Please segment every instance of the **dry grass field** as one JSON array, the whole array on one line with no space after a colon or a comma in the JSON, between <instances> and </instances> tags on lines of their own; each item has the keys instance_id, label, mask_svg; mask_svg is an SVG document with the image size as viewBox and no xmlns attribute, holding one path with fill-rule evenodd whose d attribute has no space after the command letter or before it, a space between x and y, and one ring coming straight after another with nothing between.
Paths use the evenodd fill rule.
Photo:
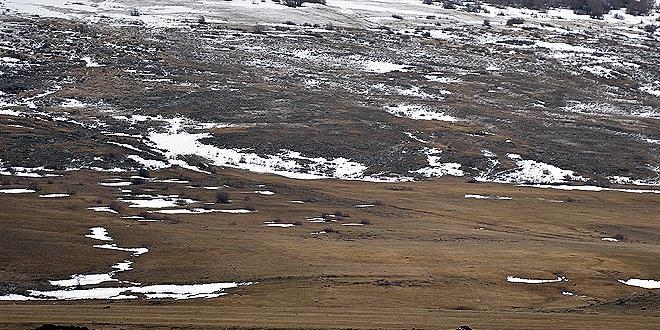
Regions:
<instances>
[{"instance_id":1,"label":"dry grass field","mask_svg":"<svg viewBox=\"0 0 660 330\"><path fill-rule=\"evenodd\" d=\"M68 302L4 302L0 304L1 328L24 329L44 323L79 324L101 329L124 328L417 328L452 329L464 323L476 329L650 329L660 326L658 294L618 283L618 279L659 277L660 267L657 263L659 231L655 227L660 209L658 194L565 191L467 182L459 178L410 183L366 183L329 180L305 181L225 170L210 176L175 169L151 174L156 178L181 178L191 181L187 184L148 182L138 188L153 193L175 194L205 202L215 202L215 192L200 187L222 184L233 202L216 208L247 208L258 211L250 214L206 214L172 215L159 222L140 222L120 217L140 213L127 206L120 215L86 210L98 203L105 205L119 196L118 189L97 184L116 175L93 172L73 172L54 179L15 179L24 186L35 180L43 192L76 191L71 197L59 199L38 198L35 194L1 195L0 282L25 284L24 290L47 286L47 279L67 278L70 274L103 272L130 253L96 249L84 235L94 226L104 226L121 246L147 246L150 252L135 259L133 270L118 274L118 279L148 283L192 284L219 281L250 281L254 284L228 290L228 295L213 299ZM508 283L507 276L550 279L564 275L569 281L543 284ZM312 223L305 220L323 214L344 214L337 222ZM466 194L506 196L512 200L481 200L464 198ZM299 224L291 228L265 227L265 220ZM616 235L624 235L621 243L600 240ZM258 189L267 189L275 195L254 194ZM324 229L328 234L310 235ZM374 207L355 208L366 203ZM362 222L362 226L341 225Z\"/></svg>"}]
</instances>

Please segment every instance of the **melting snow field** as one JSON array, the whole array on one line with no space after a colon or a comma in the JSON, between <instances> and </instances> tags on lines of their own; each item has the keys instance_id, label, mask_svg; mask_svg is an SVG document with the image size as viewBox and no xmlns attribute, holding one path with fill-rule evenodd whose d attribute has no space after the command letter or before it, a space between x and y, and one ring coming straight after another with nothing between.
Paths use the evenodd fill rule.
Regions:
<instances>
[{"instance_id":1,"label":"melting snow field","mask_svg":"<svg viewBox=\"0 0 660 330\"><path fill-rule=\"evenodd\" d=\"M555 279L529 279L516 277L512 276L508 276L507 278L507 282L514 283L538 284L551 283L553 283L567 281L569 280L562 276Z\"/></svg>"},{"instance_id":2,"label":"melting snow field","mask_svg":"<svg viewBox=\"0 0 660 330\"><path fill-rule=\"evenodd\" d=\"M389 106L385 108L387 112L395 116L403 118L408 118L416 120L431 120L440 121L455 122L459 121L459 119L445 114L441 112L432 111L416 105L400 105L398 106Z\"/></svg>"},{"instance_id":3,"label":"melting snow field","mask_svg":"<svg viewBox=\"0 0 660 330\"><path fill-rule=\"evenodd\" d=\"M142 286L138 283L130 283L120 281L114 277L116 273L132 270L132 261L125 260L112 266L112 272L101 274L76 274L67 279L48 281L51 285L66 288L58 290L49 291L27 290L28 295L10 294L0 296L0 301L56 300L71 300L104 299L116 300L125 299L137 299L141 297L148 299L176 299L215 298L226 294L225 289L252 284L251 282L245 283L228 282L224 283L190 284L179 285L175 284L149 285ZM120 248L114 244L94 245L94 247L121 251L133 252L132 256L136 257L149 251L147 248ZM89 229L92 234L84 235L88 238L105 241L113 241L104 227L94 227ZM97 285L108 282L117 282L130 285L125 287L104 287L82 288L81 287Z\"/></svg>"},{"instance_id":4,"label":"melting snow field","mask_svg":"<svg viewBox=\"0 0 660 330\"><path fill-rule=\"evenodd\" d=\"M442 163L441 158L442 150L434 149L430 148L425 151L429 165L429 167L422 168L412 172L420 174L426 177L440 177L448 175L453 176L464 176L464 173L461 169L462 165L458 163Z\"/></svg>"},{"instance_id":5,"label":"melting snow field","mask_svg":"<svg viewBox=\"0 0 660 330\"><path fill-rule=\"evenodd\" d=\"M639 287L647 289L656 289L660 288L660 281L655 280L641 279L635 279L623 280L619 279L618 282L631 286Z\"/></svg>"},{"instance_id":6,"label":"melting snow field","mask_svg":"<svg viewBox=\"0 0 660 330\"><path fill-rule=\"evenodd\" d=\"M518 168L511 171L497 173L493 181L504 183L523 183L527 182L542 183L563 183L568 180L573 181L584 181L584 178L575 175L574 171L570 170L565 170L552 165L532 160L524 160L520 155L514 154L507 154L508 158L515 161Z\"/></svg>"},{"instance_id":7,"label":"melting snow field","mask_svg":"<svg viewBox=\"0 0 660 330\"><path fill-rule=\"evenodd\" d=\"M86 237L98 240L106 241L110 241L114 240L110 237L108 232L105 228L101 227L92 227L94 228L90 228L91 234L85 235L85 237Z\"/></svg>"},{"instance_id":8,"label":"melting snow field","mask_svg":"<svg viewBox=\"0 0 660 330\"><path fill-rule=\"evenodd\" d=\"M127 248L119 247L114 243L110 244L93 245L96 248L121 251L130 252L132 252L133 257L134 256L139 256L148 252L148 248Z\"/></svg>"},{"instance_id":9,"label":"melting snow field","mask_svg":"<svg viewBox=\"0 0 660 330\"><path fill-rule=\"evenodd\" d=\"M131 204L129 207L134 208L164 208L173 207L190 204L197 202L197 201L190 199L179 198L179 195L171 195L169 196L137 196L140 197L151 197L151 199L119 199L123 201L123 202Z\"/></svg>"},{"instance_id":10,"label":"melting snow field","mask_svg":"<svg viewBox=\"0 0 660 330\"><path fill-rule=\"evenodd\" d=\"M379 61L365 60L362 64L364 70L368 72L377 73L381 74L395 71L406 72L406 68L408 68L411 66L397 64L386 62Z\"/></svg>"},{"instance_id":11,"label":"melting snow field","mask_svg":"<svg viewBox=\"0 0 660 330\"><path fill-rule=\"evenodd\" d=\"M134 286L122 287L108 287L85 289L75 289L46 291L28 290L29 296L19 295L13 294L4 296L0 296L0 300L78 300L101 299L117 300L136 299L143 295L146 299L173 299L177 300L206 298L207 299L219 297L227 294L224 290L252 284L251 282L244 283L229 282L225 283L215 283L184 285L169 284L163 285Z\"/></svg>"},{"instance_id":12,"label":"melting snow field","mask_svg":"<svg viewBox=\"0 0 660 330\"><path fill-rule=\"evenodd\" d=\"M319 157L315 158L306 157L297 152L282 149L278 155L260 155L242 150L221 148L201 143L199 140L210 137L209 133L190 134L181 130L180 118L169 120L172 125L169 133L150 133L149 138L156 148L164 150L171 164L188 166L178 159L179 156L193 154L200 156L212 161L215 165L243 169L259 173L269 173L297 179L310 179L335 178L358 180L362 178L367 166L342 158L328 159Z\"/></svg>"}]
</instances>

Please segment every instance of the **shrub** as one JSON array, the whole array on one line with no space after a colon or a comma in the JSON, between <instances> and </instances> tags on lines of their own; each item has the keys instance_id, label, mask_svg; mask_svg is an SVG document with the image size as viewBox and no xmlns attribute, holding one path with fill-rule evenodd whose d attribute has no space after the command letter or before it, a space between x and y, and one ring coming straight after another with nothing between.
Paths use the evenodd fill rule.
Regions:
<instances>
[{"instance_id":1,"label":"shrub","mask_svg":"<svg viewBox=\"0 0 660 330\"><path fill-rule=\"evenodd\" d=\"M256 25L252 28L252 32L256 34L261 34L265 33L266 29L266 26L262 25Z\"/></svg>"},{"instance_id":2,"label":"shrub","mask_svg":"<svg viewBox=\"0 0 660 330\"><path fill-rule=\"evenodd\" d=\"M652 25L646 25L644 28L645 31L652 34L653 33L656 31L657 27L658 26Z\"/></svg>"},{"instance_id":3,"label":"shrub","mask_svg":"<svg viewBox=\"0 0 660 330\"><path fill-rule=\"evenodd\" d=\"M285 25L289 25L294 26L296 25L296 23L292 21L288 21L284 22Z\"/></svg>"},{"instance_id":4,"label":"shrub","mask_svg":"<svg viewBox=\"0 0 660 330\"><path fill-rule=\"evenodd\" d=\"M204 16L202 15L198 17L197 22L199 24L206 24L206 20Z\"/></svg>"},{"instance_id":5,"label":"shrub","mask_svg":"<svg viewBox=\"0 0 660 330\"><path fill-rule=\"evenodd\" d=\"M345 213L341 211L335 211L334 214L335 216L343 218L344 217L350 217L349 214Z\"/></svg>"},{"instance_id":6,"label":"shrub","mask_svg":"<svg viewBox=\"0 0 660 330\"><path fill-rule=\"evenodd\" d=\"M466 6L465 10L468 12L478 13L482 11L482 9L481 5L475 4L466 4Z\"/></svg>"},{"instance_id":7,"label":"shrub","mask_svg":"<svg viewBox=\"0 0 660 330\"><path fill-rule=\"evenodd\" d=\"M334 228L330 227L325 227L327 228L325 228L321 230L327 233L330 233L337 232Z\"/></svg>"},{"instance_id":8,"label":"shrub","mask_svg":"<svg viewBox=\"0 0 660 330\"><path fill-rule=\"evenodd\" d=\"M491 25L490 20L486 19L484 20L482 25L486 27L490 27Z\"/></svg>"},{"instance_id":9,"label":"shrub","mask_svg":"<svg viewBox=\"0 0 660 330\"><path fill-rule=\"evenodd\" d=\"M296 221L291 224L294 224L296 226L303 226L303 222L301 221Z\"/></svg>"},{"instance_id":10,"label":"shrub","mask_svg":"<svg viewBox=\"0 0 660 330\"><path fill-rule=\"evenodd\" d=\"M400 15L396 14L392 14L392 18L398 19L399 20L403 20L403 17Z\"/></svg>"},{"instance_id":11,"label":"shrub","mask_svg":"<svg viewBox=\"0 0 660 330\"><path fill-rule=\"evenodd\" d=\"M650 12L653 7L654 1L650 0L642 0L638 1L634 0L633 1L629 1L626 7L626 13L632 15L646 15Z\"/></svg>"},{"instance_id":12,"label":"shrub","mask_svg":"<svg viewBox=\"0 0 660 330\"><path fill-rule=\"evenodd\" d=\"M612 237L619 241L623 241L624 239L624 235L622 234L617 234Z\"/></svg>"},{"instance_id":13,"label":"shrub","mask_svg":"<svg viewBox=\"0 0 660 330\"><path fill-rule=\"evenodd\" d=\"M140 16L140 13L138 9L137 8L133 8L129 11L129 15L132 16Z\"/></svg>"},{"instance_id":14,"label":"shrub","mask_svg":"<svg viewBox=\"0 0 660 330\"><path fill-rule=\"evenodd\" d=\"M41 188L37 182L35 181L33 181L29 183L27 188L31 190L38 191L42 190L41 189Z\"/></svg>"},{"instance_id":15,"label":"shrub","mask_svg":"<svg viewBox=\"0 0 660 330\"><path fill-rule=\"evenodd\" d=\"M133 177L135 178L131 178L131 184L136 185L142 185L146 183L147 181L147 180L141 177Z\"/></svg>"},{"instance_id":16,"label":"shrub","mask_svg":"<svg viewBox=\"0 0 660 330\"><path fill-rule=\"evenodd\" d=\"M116 211L114 212L123 213L125 210L125 204L122 202L116 201L112 201L109 206L110 209Z\"/></svg>"},{"instance_id":17,"label":"shrub","mask_svg":"<svg viewBox=\"0 0 660 330\"><path fill-rule=\"evenodd\" d=\"M283 0L282 3L287 6L290 7L298 7L302 5L303 1L304 0Z\"/></svg>"},{"instance_id":18,"label":"shrub","mask_svg":"<svg viewBox=\"0 0 660 330\"><path fill-rule=\"evenodd\" d=\"M365 219L364 219L360 221L360 224L365 225L369 225L371 224L369 220Z\"/></svg>"},{"instance_id":19,"label":"shrub","mask_svg":"<svg viewBox=\"0 0 660 330\"><path fill-rule=\"evenodd\" d=\"M522 24L524 23L524 19L520 18L510 18L512 19L508 19L506 23L507 26L511 26L515 25Z\"/></svg>"},{"instance_id":20,"label":"shrub","mask_svg":"<svg viewBox=\"0 0 660 330\"><path fill-rule=\"evenodd\" d=\"M230 196L228 192L224 191L219 191L216 195L216 199L217 203L226 204L228 204L230 200Z\"/></svg>"},{"instance_id":21,"label":"shrub","mask_svg":"<svg viewBox=\"0 0 660 330\"><path fill-rule=\"evenodd\" d=\"M145 178L149 178L150 176L150 174L148 170L143 168L138 171L138 175L141 177Z\"/></svg>"}]
</instances>

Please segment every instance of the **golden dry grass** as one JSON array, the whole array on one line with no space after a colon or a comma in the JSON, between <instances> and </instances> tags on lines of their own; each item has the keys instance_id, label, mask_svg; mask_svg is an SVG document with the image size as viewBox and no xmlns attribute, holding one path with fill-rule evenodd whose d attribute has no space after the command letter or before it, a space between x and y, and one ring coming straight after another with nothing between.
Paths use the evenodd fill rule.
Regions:
<instances>
[{"instance_id":1,"label":"golden dry grass","mask_svg":"<svg viewBox=\"0 0 660 330\"><path fill-rule=\"evenodd\" d=\"M391 184L336 181L299 181L279 177L224 170L211 176L174 170L153 175L189 179L189 184L148 183L139 188L153 193L174 194L214 203L216 191L200 187L226 184L233 203L214 208L255 208L258 212L244 215L220 214L175 215L165 222L139 223L116 215L92 212L85 208L117 199L119 188L97 185L113 174L72 172L48 184L42 179L18 179L16 187L37 180L44 192L61 192L76 186L77 194L65 199L40 199L35 195L0 195L0 282L21 284L23 288L43 287L47 279L61 279L75 273L107 272L110 266L128 256L120 252L95 249L92 241L84 236L92 226L104 226L121 246L148 246L151 252L135 259L134 270L118 274L118 278L147 284L252 281L259 283L229 291L229 295L211 300L165 301L0 303L0 328L25 328L39 323L96 324L95 328L185 327L202 328L244 327L289 328L422 328L452 329L467 323L475 329L602 329L609 328L648 329L660 327L657 294L617 283L617 279L638 278L660 279L660 266L655 261L658 254L660 195L548 190L493 184L470 184L461 179L444 179L424 182ZM506 277L555 278L560 273L570 281L540 285L506 283ZM307 223L304 218L338 212L350 215L339 223ZM302 225L291 228L266 228L262 222L276 219L286 223L302 221ZM477 200L464 198L465 194L511 196L513 200ZM603 242L599 238L623 234L623 243ZM318 236L309 234L330 227L337 231ZM339 225L367 220L369 225L351 227ZM273 190L273 197L254 194L259 189ZM356 204L373 204L374 208L355 208ZM141 212L127 207L124 216ZM577 293L575 297L562 296L563 290ZM307 200L306 204L294 204L291 200ZM641 303L633 297L645 297Z\"/></svg>"}]
</instances>

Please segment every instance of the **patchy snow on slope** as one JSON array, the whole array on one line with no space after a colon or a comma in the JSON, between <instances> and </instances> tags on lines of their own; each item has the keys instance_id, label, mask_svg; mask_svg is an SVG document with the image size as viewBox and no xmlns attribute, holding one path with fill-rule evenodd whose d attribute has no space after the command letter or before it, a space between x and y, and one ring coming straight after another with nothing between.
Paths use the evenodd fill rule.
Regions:
<instances>
[{"instance_id":1,"label":"patchy snow on slope","mask_svg":"<svg viewBox=\"0 0 660 330\"><path fill-rule=\"evenodd\" d=\"M660 281L656 280L644 279L633 279L623 280L619 279L618 282L619 282L626 285L644 288L647 289L656 289L660 288Z\"/></svg>"},{"instance_id":2,"label":"patchy snow on slope","mask_svg":"<svg viewBox=\"0 0 660 330\"><path fill-rule=\"evenodd\" d=\"M147 199L120 199L122 202L132 204L128 206L131 208L164 208L173 207L190 204L199 202L191 199L181 198L177 195L173 195L165 196L157 195L159 196L144 196L149 198Z\"/></svg>"},{"instance_id":3,"label":"patchy snow on slope","mask_svg":"<svg viewBox=\"0 0 660 330\"><path fill-rule=\"evenodd\" d=\"M271 191L254 191L254 193L262 195L265 195L270 196L275 195L275 193Z\"/></svg>"},{"instance_id":4,"label":"patchy snow on slope","mask_svg":"<svg viewBox=\"0 0 660 330\"><path fill-rule=\"evenodd\" d=\"M114 210L109 207L103 206L99 206L101 207L90 207L86 209L91 210L97 212L106 212L116 214L118 214L118 212Z\"/></svg>"},{"instance_id":5,"label":"patchy snow on slope","mask_svg":"<svg viewBox=\"0 0 660 330\"><path fill-rule=\"evenodd\" d=\"M558 183L564 183L568 181L586 181L583 177L575 175L574 171L570 170L565 170L555 166L548 164L532 160L526 160L517 154L507 154L508 158L516 162L517 168L510 170L497 173L488 177L482 176L476 179L479 181L487 181L503 183L539 183L543 184Z\"/></svg>"},{"instance_id":6,"label":"patchy snow on slope","mask_svg":"<svg viewBox=\"0 0 660 330\"><path fill-rule=\"evenodd\" d=\"M608 179L611 183L623 185L647 186L660 186L660 180L656 179L648 179L644 180L634 179L629 177L623 176L609 176Z\"/></svg>"},{"instance_id":7,"label":"patchy snow on slope","mask_svg":"<svg viewBox=\"0 0 660 330\"><path fill-rule=\"evenodd\" d=\"M78 100L74 99L65 99L60 105L60 107L67 108L82 108L88 106L88 105Z\"/></svg>"},{"instance_id":8,"label":"patchy snow on slope","mask_svg":"<svg viewBox=\"0 0 660 330\"><path fill-rule=\"evenodd\" d=\"M107 244L95 245L92 247L103 249L122 251L128 252L132 252L134 257L135 256L139 256L148 252L150 250L147 248L125 248L119 247L114 243L110 244Z\"/></svg>"},{"instance_id":9,"label":"patchy snow on slope","mask_svg":"<svg viewBox=\"0 0 660 330\"><path fill-rule=\"evenodd\" d=\"M90 227L91 234L90 234L84 236L86 237L98 240L107 241L112 241L113 239L109 235L108 230L103 227L92 227L91 229Z\"/></svg>"},{"instance_id":10,"label":"patchy snow on slope","mask_svg":"<svg viewBox=\"0 0 660 330\"><path fill-rule=\"evenodd\" d=\"M654 83L650 84L642 85L639 89L644 92L657 97L660 97L660 81L655 81Z\"/></svg>"},{"instance_id":11,"label":"patchy snow on slope","mask_svg":"<svg viewBox=\"0 0 660 330\"><path fill-rule=\"evenodd\" d=\"M104 182L98 183L102 186L113 187L122 187L129 186L133 183L126 181L122 181L124 182Z\"/></svg>"},{"instance_id":12,"label":"patchy snow on slope","mask_svg":"<svg viewBox=\"0 0 660 330\"><path fill-rule=\"evenodd\" d=\"M90 56L85 56L87 57L82 57L81 59L86 62L86 67L102 67L105 65L102 65L93 60Z\"/></svg>"},{"instance_id":13,"label":"patchy snow on slope","mask_svg":"<svg viewBox=\"0 0 660 330\"><path fill-rule=\"evenodd\" d=\"M157 160L155 160L145 159L137 155L128 155L127 158L132 160L140 164L146 168L155 170L162 169L170 167L170 165L164 162Z\"/></svg>"},{"instance_id":14,"label":"patchy snow on slope","mask_svg":"<svg viewBox=\"0 0 660 330\"><path fill-rule=\"evenodd\" d=\"M613 74L614 70L598 65L594 65L592 66L582 66L581 69L585 71L590 73L595 76L604 78L609 79L613 79L617 77Z\"/></svg>"},{"instance_id":15,"label":"patchy snow on slope","mask_svg":"<svg viewBox=\"0 0 660 330\"><path fill-rule=\"evenodd\" d=\"M456 122L460 120L458 118L444 114L443 112L438 112L430 110L418 105L400 105L396 106L388 106L384 108L389 113L395 116L402 118L408 118L416 120L431 120L452 122Z\"/></svg>"},{"instance_id":16,"label":"patchy snow on slope","mask_svg":"<svg viewBox=\"0 0 660 330\"><path fill-rule=\"evenodd\" d=\"M361 63L364 70L368 72L379 73L381 74L396 71L403 72L407 72L410 66L406 65L402 65L388 62L368 60L365 60Z\"/></svg>"},{"instance_id":17,"label":"patchy snow on slope","mask_svg":"<svg viewBox=\"0 0 660 330\"><path fill-rule=\"evenodd\" d=\"M94 285L106 282L117 282L118 280L113 278L113 273L108 273L106 274L90 274L86 275L82 274L78 274L72 275L70 279L60 280L53 280L49 281L51 285L58 286L68 287L72 287L90 285Z\"/></svg>"},{"instance_id":18,"label":"patchy snow on slope","mask_svg":"<svg viewBox=\"0 0 660 330\"><path fill-rule=\"evenodd\" d=\"M206 299L219 297L226 294L225 290L251 284L250 282L246 283L226 282L228 283L214 283L198 284L178 285L174 284L141 286L117 287L109 287L85 289L74 289L47 291L28 290L29 296L11 295L13 296L0 296L0 300L29 300L25 298L49 300L75 300L106 299L113 300L136 299L138 298L137 294L145 295L146 299L173 299L177 300L201 298Z\"/></svg>"},{"instance_id":19,"label":"patchy snow on slope","mask_svg":"<svg viewBox=\"0 0 660 330\"><path fill-rule=\"evenodd\" d=\"M301 153L289 150L281 150L277 155L260 155L239 149L220 148L210 145L203 144L199 140L210 137L210 133L199 133L193 134L179 131L177 125L172 125L169 133L149 133L149 138L156 148L164 150L171 164L181 165L185 163L177 158L182 155L197 155L207 159L217 166L223 166L247 170L259 173L269 173L297 179L311 179L334 178L354 180L361 179L366 166L342 157L331 159L319 157L305 157Z\"/></svg>"},{"instance_id":20,"label":"patchy snow on slope","mask_svg":"<svg viewBox=\"0 0 660 330\"><path fill-rule=\"evenodd\" d=\"M444 163L441 161L442 157L442 150L437 149L433 148L426 148L425 151L429 165L429 166L410 172L413 173L417 173L429 178L433 177L452 176L464 176L464 173L461 169L462 165L458 163Z\"/></svg>"}]
</instances>

